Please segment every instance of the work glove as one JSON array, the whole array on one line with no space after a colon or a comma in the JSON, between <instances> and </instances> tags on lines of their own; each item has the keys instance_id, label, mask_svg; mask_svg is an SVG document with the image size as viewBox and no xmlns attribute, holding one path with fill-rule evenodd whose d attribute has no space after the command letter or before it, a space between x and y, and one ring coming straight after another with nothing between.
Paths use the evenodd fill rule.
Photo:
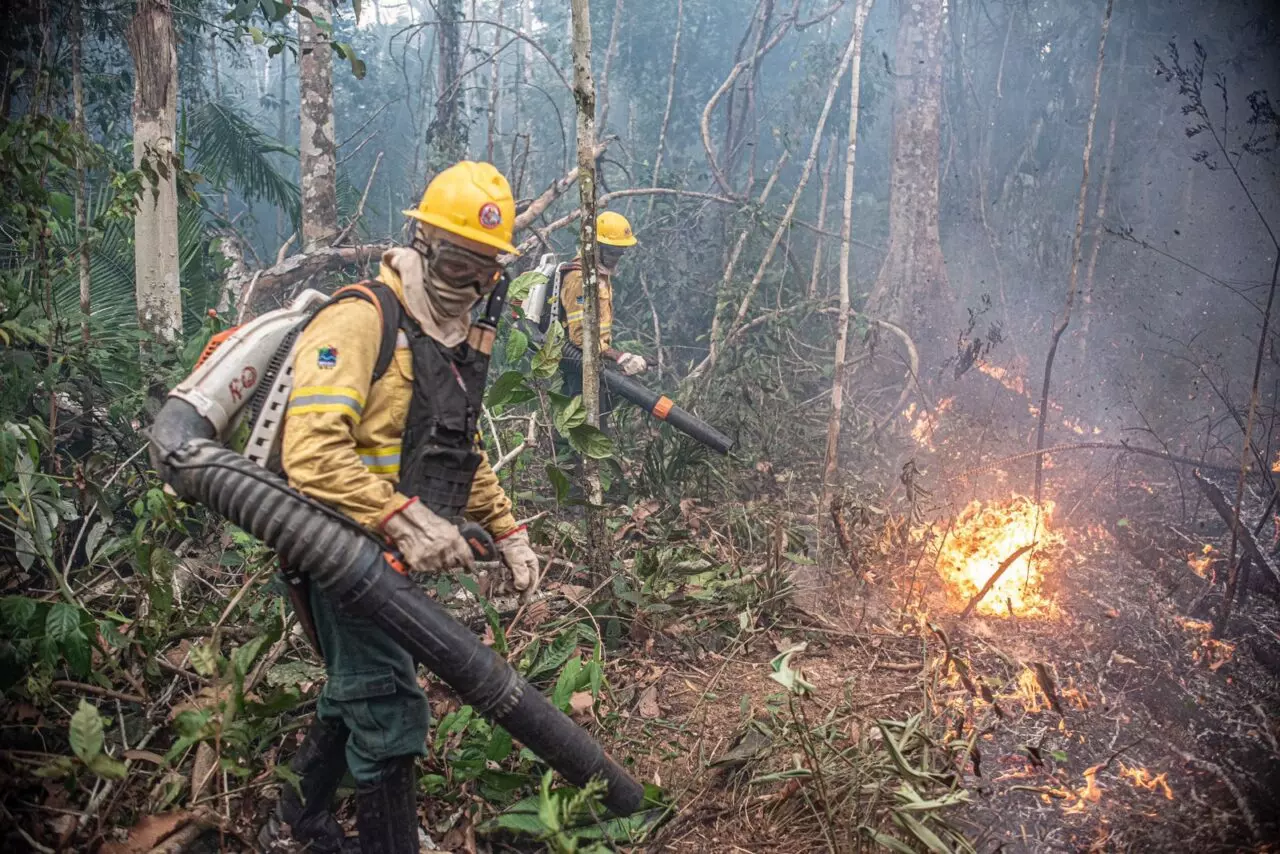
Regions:
<instances>
[{"instance_id":1,"label":"work glove","mask_svg":"<svg viewBox=\"0 0 1280 854\"><path fill-rule=\"evenodd\" d=\"M522 525L495 540L502 562L509 572L511 585L521 596L522 601L528 602L536 591L540 578L539 560L532 548L526 527Z\"/></svg>"},{"instance_id":2,"label":"work glove","mask_svg":"<svg viewBox=\"0 0 1280 854\"><path fill-rule=\"evenodd\" d=\"M383 519L379 527L392 541L400 551L411 571L432 574L471 569L475 563L471 548L453 523L437 515L415 497L407 500Z\"/></svg>"},{"instance_id":3,"label":"work glove","mask_svg":"<svg viewBox=\"0 0 1280 854\"><path fill-rule=\"evenodd\" d=\"M627 353L622 353L617 360L617 364L624 375L631 376L643 372L647 369L647 362L643 357L635 354Z\"/></svg>"}]
</instances>

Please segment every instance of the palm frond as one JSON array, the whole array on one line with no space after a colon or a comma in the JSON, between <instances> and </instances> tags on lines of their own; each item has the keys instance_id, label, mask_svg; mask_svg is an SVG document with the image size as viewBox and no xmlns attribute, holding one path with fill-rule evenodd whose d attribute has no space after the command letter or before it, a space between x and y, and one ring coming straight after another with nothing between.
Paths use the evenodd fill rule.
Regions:
<instances>
[{"instance_id":1,"label":"palm frond","mask_svg":"<svg viewBox=\"0 0 1280 854\"><path fill-rule=\"evenodd\" d=\"M264 201L286 212L296 225L300 212L300 193L297 185L282 174L272 162L270 155L279 154L296 157L296 152L264 133L235 108L213 101L208 101L190 111L186 118L188 143L195 166L204 178L218 188L233 187L246 202Z\"/></svg>"}]
</instances>

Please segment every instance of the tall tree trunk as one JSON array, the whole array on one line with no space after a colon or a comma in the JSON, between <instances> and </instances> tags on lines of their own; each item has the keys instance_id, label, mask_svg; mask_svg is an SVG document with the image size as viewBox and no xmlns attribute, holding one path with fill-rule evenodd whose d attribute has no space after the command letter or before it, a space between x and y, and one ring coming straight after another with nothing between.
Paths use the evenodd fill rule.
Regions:
<instances>
[{"instance_id":1,"label":"tall tree trunk","mask_svg":"<svg viewBox=\"0 0 1280 854\"><path fill-rule=\"evenodd\" d=\"M843 414L843 394L851 303L851 246L856 146L860 105L860 73L862 46L865 24L873 0L856 0L853 23L850 108L847 145L844 168L844 193L842 214L839 272L839 310L833 374L831 412L829 417L823 482L817 516L820 520L826 509L829 492L835 479Z\"/></svg>"},{"instance_id":2,"label":"tall tree trunk","mask_svg":"<svg viewBox=\"0 0 1280 854\"><path fill-rule=\"evenodd\" d=\"M176 137L178 70L171 0L138 0L135 14L126 34L135 69L135 90L132 110L133 128L133 164L147 176L134 222L136 302L140 326L157 340L175 341L181 329L181 299L179 269Z\"/></svg>"},{"instance_id":3,"label":"tall tree trunk","mask_svg":"<svg viewBox=\"0 0 1280 854\"><path fill-rule=\"evenodd\" d=\"M1099 100L1106 45L1112 14L1113 0L1107 0L1101 30L1090 110L1086 130L1086 136L1082 160L1082 176L1077 205L1077 215L1072 247L1067 292L1063 313L1053 329L1044 369L1036 438L1036 451L1043 450L1053 365L1059 343L1069 324L1077 290L1090 170L1090 164ZM1034 500L1037 506L1041 503L1043 482L1043 453L1035 456Z\"/></svg>"},{"instance_id":4,"label":"tall tree trunk","mask_svg":"<svg viewBox=\"0 0 1280 854\"><path fill-rule=\"evenodd\" d=\"M906 326L915 338L934 342L948 340L949 336L936 334L941 312L951 305L947 276L939 235L939 164L944 0L904 0L901 4L894 67L896 77L890 171L889 239L885 258L869 299L868 311L878 318Z\"/></svg>"},{"instance_id":5,"label":"tall tree trunk","mask_svg":"<svg viewBox=\"0 0 1280 854\"><path fill-rule=\"evenodd\" d=\"M461 34L462 0L440 0L436 6L439 16L438 37L438 75L439 95L436 106L436 115L428 131L428 170L433 173L465 158L468 142L463 112L463 96L460 80L462 53Z\"/></svg>"},{"instance_id":6,"label":"tall tree trunk","mask_svg":"<svg viewBox=\"0 0 1280 854\"><path fill-rule=\"evenodd\" d=\"M338 218L336 180L336 148L333 109L332 50L328 28L332 25L332 0L306 0L302 5L311 12L312 18L301 14L298 19L300 52L299 65L300 136L299 141L299 159L302 202L301 231L303 252L310 252L328 245L338 233Z\"/></svg>"},{"instance_id":7,"label":"tall tree trunk","mask_svg":"<svg viewBox=\"0 0 1280 854\"><path fill-rule=\"evenodd\" d=\"M87 177L81 154L77 154L75 193L74 200L78 247L78 267L82 341L86 346L90 341L91 290L90 251L88 240L87 193ZM81 55L83 33L82 0L73 0L70 19L71 33L73 113L74 129L81 134L86 133Z\"/></svg>"},{"instance_id":8,"label":"tall tree trunk","mask_svg":"<svg viewBox=\"0 0 1280 854\"><path fill-rule=\"evenodd\" d=\"M584 305L582 376L583 400L589 425L598 426L600 405L599 384L599 288L597 264L595 146L595 90L591 67L591 28L587 0L571 0L572 42L574 77L574 95L577 111L577 146L578 180L581 211L579 249L582 266ZM587 527L589 561L597 578L605 578L610 561L609 540L601 506L603 498L598 470L594 459L583 458L584 490L588 496Z\"/></svg>"}]
</instances>

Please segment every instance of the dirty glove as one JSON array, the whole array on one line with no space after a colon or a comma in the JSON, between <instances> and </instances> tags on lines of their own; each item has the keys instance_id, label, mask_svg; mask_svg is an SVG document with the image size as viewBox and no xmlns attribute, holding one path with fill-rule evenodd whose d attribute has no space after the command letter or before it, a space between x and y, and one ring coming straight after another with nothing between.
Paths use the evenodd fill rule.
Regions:
<instances>
[{"instance_id":1,"label":"dirty glove","mask_svg":"<svg viewBox=\"0 0 1280 854\"><path fill-rule=\"evenodd\" d=\"M536 591L540 575L539 559L532 549L526 527L522 525L495 540L503 563L509 571L511 584L521 595L522 601L528 601Z\"/></svg>"},{"instance_id":2,"label":"dirty glove","mask_svg":"<svg viewBox=\"0 0 1280 854\"><path fill-rule=\"evenodd\" d=\"M631 376L645 371L648 367L645 359L641 356L629 353L622 353L617 359L617 364L624 375Z\"/></svg>"},{"instance_id":3,"label":"dirty glove","mask_svg":"<svg viewBox=\"0 0 1280 854\"><path fill-rule=\"evenodd\" d=\"M471 549L454 524L431 511L415 497L406 501L384 518L379 527L393 542L402 554L411 571L421 573L438 573L470 569L475 562Z\"/></svg>"}]
</instances>

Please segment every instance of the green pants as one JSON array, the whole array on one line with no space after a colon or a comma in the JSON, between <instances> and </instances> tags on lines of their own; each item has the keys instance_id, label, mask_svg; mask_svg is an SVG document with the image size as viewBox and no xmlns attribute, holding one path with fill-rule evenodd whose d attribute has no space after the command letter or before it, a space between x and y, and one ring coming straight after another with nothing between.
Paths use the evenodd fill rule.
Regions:
<instances>
[{"instance_id":1,"label":"green pants","mask_svg":"<svg viewBox=\"0 0 1280 854\"><path fill-rule=\"evenodd\" d=\"M353 617L337 609L311 585L310 599L313 619L326 664L327 681L319 699L317 714L323 720L342 720L350 731L346 752L349 769L357 783L372 783L380 780L383 763L400 756L425 755L431 713L427 698L417 679L417 667L410 656L370 620Z\"/></svg>"}]
</instances>

